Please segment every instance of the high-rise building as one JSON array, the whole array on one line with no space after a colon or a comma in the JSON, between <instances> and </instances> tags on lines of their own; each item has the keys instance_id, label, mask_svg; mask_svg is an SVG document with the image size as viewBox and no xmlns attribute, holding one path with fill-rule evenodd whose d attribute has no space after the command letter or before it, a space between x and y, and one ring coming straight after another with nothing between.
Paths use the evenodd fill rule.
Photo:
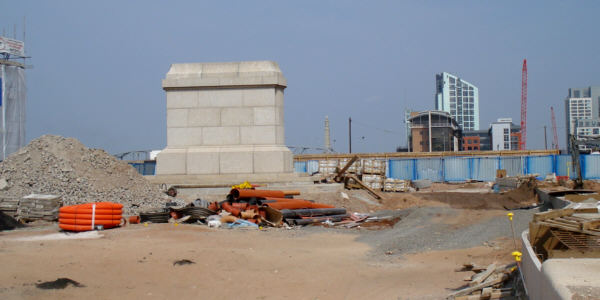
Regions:
<instances>
[{"instance_id":1,"label":"high-rise building","mask_svg":"<svg viewBox=\"0 0 600 300\"><path fill-rule=\"evenodd\" d=\"M569 142L569 135L586 136L600 135L600 86L591 86L584 88L569 88L569 93L565 101L566 123L566 129L567 149ZM581 146L581 150L586 150L586 146Z\"/></svg>"},{"instance_id":2,"label":"high-rise building","mask_svg":"<svg viewBox=\"0 0 600 300\"><path fill-rule=\"evenodd\" d=\"M518 150L519 148L520 131L521 127L512 123L512 118L501 118L496 121L492 123L489 131L490 133L492 150L498 151L503 150Z\"/></svg>"},{"instance_id":3,"label":"high-rise building","mask_svg":"<svg viewBox=\"0 0 600 300\"><path fill-rule=\"evenodd\" d=\"M479 119L479 99L478 88L472 84L463 80L456 76L446 72L436 75L436 90L435 109L448 112L458 123L463 130L468 131L479 130L480 126Z\"/></svg>"}]
</instances>

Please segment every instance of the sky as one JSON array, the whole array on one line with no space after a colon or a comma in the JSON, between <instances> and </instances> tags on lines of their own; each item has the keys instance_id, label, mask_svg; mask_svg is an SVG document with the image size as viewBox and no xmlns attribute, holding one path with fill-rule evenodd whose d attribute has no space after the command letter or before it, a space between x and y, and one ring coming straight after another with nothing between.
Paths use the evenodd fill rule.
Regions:
<instances>
[{"instance_id":1,"label":"sky","mask_svg":"<svg viewBox=\"0 0 600 300\"><path fill-rule=\"evenodd\" d=\"M600 42L598 38L600 1L280 1L18 1L0 0L0 33L12 38L16 24L17 39L23 39L22 30L26 28L25 45L31 68L27 70L27 115L26 136L29 141L47 133L77 138L89 147L102 148L112 154L136 150L163 149L166 145L166 97L160 83L172 63L272 60L278 63L289 85L285 91L285 133L287 146L322 148L325 115L330 119L332 145L337 152L348 152L348 118L352 118L352 152L394 152L396 147L407 145L403 110L434 110L435 73L450 72L477 86L480 94L480 119L482 130L498 118L511 117L516 124L520 123L521 73L523 58L528 60L528 149L544 149L544 126L547 126L548 148L552 142L550 107L555 108L560 146L565 149L565 123L564 100L570 87L600 86Z\"/></svg>"}]
</instances>

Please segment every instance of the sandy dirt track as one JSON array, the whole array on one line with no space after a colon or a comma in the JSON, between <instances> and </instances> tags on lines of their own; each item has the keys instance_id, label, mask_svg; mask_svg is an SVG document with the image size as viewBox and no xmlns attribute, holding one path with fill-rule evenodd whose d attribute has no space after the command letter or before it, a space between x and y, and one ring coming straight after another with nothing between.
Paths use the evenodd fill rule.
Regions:
<instances>
[{"instance_id":1,"label":"sandy dirt track","mask_svg":"<svg viewBox=\"0 0 600 300\"><path fill-rule=\"evenodd\" d=\"M357 233L323 232L312 233L301 230L270 229L265 231L245 230L210 229L193 225L152 224L148 226L136 225L116 230L106 230L101 239L23 242L13 240L18 237L54 233L54 230L0 233L0 260L3 270L0 274L0 299L69 299L87 297L98 299L164 299L168 298L237 299L443 299L448 291L461 285L465 274L452 272L460 264L469 260L487 263L492 259L504 260L507 252L484 246L467 249L437 251L378 259L366 255L371 248L366 244L355 241ZM55 280L60 277L67 277L84 284L84 288L68 287L62 290L42 290L35 287L35 282ZM191 259L195 264L179 266L172 265L178 259Z\"/></svg>"}]
</instances>

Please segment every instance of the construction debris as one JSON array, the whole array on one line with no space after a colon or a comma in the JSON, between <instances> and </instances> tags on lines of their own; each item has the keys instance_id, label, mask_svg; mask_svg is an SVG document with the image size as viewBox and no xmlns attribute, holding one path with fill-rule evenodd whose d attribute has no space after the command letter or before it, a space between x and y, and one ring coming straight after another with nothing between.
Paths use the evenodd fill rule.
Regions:
<instances>
[{"instance_id":1,"label":"construction debris","mask_svg":"<svg viewBox=\"0 0 600 300\"><path fill-rule=\"evenodd\" d=\"M447 299L463 300L486 299L505 299L512 296L512 287L506 287L511 281L509 280L519 272L515 262L504 266L497 266L496 262L484 267L478 266L472 263L467 263L462 266L462 268L455 270L457 272L471 271L475 273L470 277L466 286L448 295Z\"/></svg>"},{"instance_id":2,"label":"construction debris","mask_svg":"<svg viewBox=\"0 0 600 300\"><path fill-rule=\"evenodd\" d=\"M600 217L597 207L576 209L570 208L549 211L535 214L529 225L529 239L532 246L541 262L551 258L600 258Z\"/></svg>"}]
</instances>

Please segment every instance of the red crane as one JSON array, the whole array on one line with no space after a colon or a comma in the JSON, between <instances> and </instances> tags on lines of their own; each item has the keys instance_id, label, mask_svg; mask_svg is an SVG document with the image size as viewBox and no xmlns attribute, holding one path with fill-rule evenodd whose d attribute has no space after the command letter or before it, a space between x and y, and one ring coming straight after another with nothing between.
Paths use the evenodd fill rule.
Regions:
<instances>
[{"instance_id":1,"label":"red crane","mask_svg":"<svg viewBox=\"0 0 600 300\"><path fill-rule=\"evenodd\" d=\"M554 110L552 106L551 109L551 116L553 135L553 148L557 150L559 150L558 138L557 131L556 120Z\"/></svg>"},{"instance_id":2,"label":"red crane","mask_svg":"<svg viewBox=\"0 0 600 300\"><path fill-rule=\"evenodd\" d=\"M522 84L521 107L521 137L519 145L520 150L526 150L526 137L527 115L527 63L525 58L523 62L522 73Z\"/></svg>"}]
</instances>

